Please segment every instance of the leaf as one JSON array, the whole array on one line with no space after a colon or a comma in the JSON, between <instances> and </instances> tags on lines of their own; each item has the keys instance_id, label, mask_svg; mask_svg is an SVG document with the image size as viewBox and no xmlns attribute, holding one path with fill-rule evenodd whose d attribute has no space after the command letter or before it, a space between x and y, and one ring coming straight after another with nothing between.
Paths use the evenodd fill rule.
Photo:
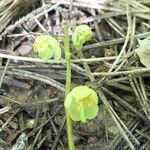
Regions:
<instances>
[{"instance_id":1,"label":"leaf","mask_svg":"<svg viewBox=\"0 0 150 150\"><path fill-rule=\"evenodd\" d=\"M136 52L140 58L141 63L148 68L150 68L150 54L145 54L147 53L143 52L144 51L140 49L136 49Z\"/></svg>"},{"instance_id":2,"label":"leaf","mask_svg":"<svg viewBox=\"0 0 150 150\"><path fill-rule=\"evenodd\" d=\"M64 105L70 116L72 120L77 121L85 122L89 119L91 119L95 118L98 113L98 98L97 94L94 90L89 88L90 87L84 86L77 86L68 94L65 100Z\"/></svg>"},{"instance_id":3,"label":"leaf","mask_svg":"<svg viewBox=\"0 0 150 150\"><path fill-rule=\"evenodd\" d=\"M88 41L92 38L93 34L89 26L85 25L80 25L76 27L74 32L72 36L72 40L74 48L78 50L80 50L83 46L84 43Z\"/></svg>"},{"instance_id":4,"label":"leaf","mask_svg":"<svg viewBox=\"0 0 150 150\"><path fill-rule=\"evenodd\" d=\"M150 68L150 36L145 39L143 40L138 40L139 44L139 49L138 47L135 51L139 57L142 64L146 66L148 68Z\"/></svg>"},{"instance_id":5,"label":"leaf","mask_svg":"<svg viewBox=\"0 0 150 150\"><path fill-rule=\"evenodd\" d=\"M38 56L47 62L50 58L54 57L55 60L59 60L61 57L61 49L58 41L50 35L42 35L38 36L35 40L35 41L33 45L33 49L35 53L38 53Z\"/></svg>"}]
</instances>

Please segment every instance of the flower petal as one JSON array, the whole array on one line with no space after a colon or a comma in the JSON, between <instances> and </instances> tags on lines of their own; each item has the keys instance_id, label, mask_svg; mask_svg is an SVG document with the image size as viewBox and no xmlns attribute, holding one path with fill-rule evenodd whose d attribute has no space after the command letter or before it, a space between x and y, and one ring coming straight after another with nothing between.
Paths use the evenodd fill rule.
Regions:
<instances>
[{"instance_id":1,"label":"flower petal","mask_svg":"<svg viewBox=\"0 0 150 150\"><path fill-rule=\"evenodd\" d=\"M74 88L71 92L74 97L79 100L89 96L91 93L91 89L87 86L78 86Z\"/></svg>"},{"instance_id":2,"label":"flower petal","mask_svg":"<svg viewBox=\"0 0 150 150\"><path fill-rule=\"evenodd\" d=\"M76 121L80 121L83 114L82 115L83 110L82 112L82 107L79 106L78 103L77 103L74 101L73 100L69 107L69 109L67 109L68 112L72 120Z\"/></svg>"},{"instance_id":3,"label":"flower petal","mask_svg":"<svg viewBox=\"0 0 150 150\"><path fill-rule=\"evenodd\" d=\"M92 119L96 117L98 113L98 105L96 104L92 104L90 105L86 105L84 108L84 113L86 118L88 119Z\"/></svg>"}]
</instances>

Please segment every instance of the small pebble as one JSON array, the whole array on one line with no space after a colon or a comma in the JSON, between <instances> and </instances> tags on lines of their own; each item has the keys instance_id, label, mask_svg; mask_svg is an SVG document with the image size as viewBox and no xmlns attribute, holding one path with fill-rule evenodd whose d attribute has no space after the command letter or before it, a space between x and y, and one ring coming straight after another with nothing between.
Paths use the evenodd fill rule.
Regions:
<instances>
[{"instance_id":1,"label":"small pebble","mask_svg":"<svg viewBox=\"0 0 150 150\"><path fill-rule=\"evenodd\" d=\"M34 119L31 119L27 120L27 121L26 125L28 129L33 129L35 124L35 120Z\"/></svg>"}]
</instances>

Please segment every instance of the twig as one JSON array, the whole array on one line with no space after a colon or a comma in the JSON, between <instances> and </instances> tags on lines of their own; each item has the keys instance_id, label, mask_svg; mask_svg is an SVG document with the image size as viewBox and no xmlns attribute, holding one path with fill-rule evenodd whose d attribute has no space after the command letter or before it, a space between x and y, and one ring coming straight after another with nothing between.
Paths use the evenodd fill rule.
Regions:
<instances>
[{"instance_id":1,"label":"twig","mask_svg":"<svg viewBox=\"0 0 150 150\"><path fill-rule=\"evenodd\" d=\"M6 73L6 71L10 61L10 59L8 59L3 72L0 79L0 88L1 88L4 77Z\"/></svg>"},{"instance_id":2,"label":"twig","mask_svg":"<svg viewBox=\"0 0 150 150\"><path fill-rule=\"evenodd\" d=\"M24 22L26 22L30 20L31 18L32 20L34 16L35 17L37 18L45 14L45 11L43 13L43 7L38 8L37 10L35 10L28 14L24 17L23 16L20 20L16 21L13 25L8 26L5 30L0 36L1 37L5 36L6 34L11 32L12 31L17 27L19 26ZM50 8L46 10L46 12L52 11L54 9L58 7L61 3L61 1L59 1L59 2L52 6L51 5L50 3L50 5L46 5L46 7L50 7ZM36 15L37 14L39 15Z\"/></svg>"},{"instance_id":3,"label":"twig","mask_svg":"<svg viewBox=\"0 0 150 150\"><path fill-rule=\"evenodd\" d=\"M41 133L43 128L40 128L35 137L33 141L33 142L28 149L28 150L32 150L37 142ZM42 119L42 123L43 123L46 117L46 113L45 111L43 118Z\"/></svg>"},{"instance_id":4,"label":"twig","mask_svg":"<svg viewBox=\"0 0 150 150\"><path fill-rule=\"evenodd\" d=\"M7 106L0 109L0 115L9 111L11 108L10 106Z\"/></svg>"},{"instance_id":5,"label":"twig","mask_svg":"<svg viewBox=\"0 0 150 150\"><path fill-rule=\"evenodd\" d=\"M15 69L12 69L12 71L7 71L7 75L8 74L14 75L21 76L32 79L41 81L48 84L61 90L61 91L65 91L65 89L64 85L63 85L60 83L48 77L38 74L27 71Z\"/></svg>"},{"instance_id":6,"label":"twig","mask_svg":"<svg viewBox=\"0 0 150 150\"><path fill-rule=\"evenodd\" d=\"M91 75L91 71L87 63L83 62L84 68L88 77L89 77L91 81L94 81L95 80L92 74ZM79 53L78 51L80 59L84 59L84 58L83 54L81 50L79 50Z\"/></svg>"},{"instance_id":7,"label":"twig","mask_svg":"<svg viewBox=\"0 0 150 150\"><path fill-rule=\"evenodd\" d=\"M147 118L142 114L135 108L127 102L125 102L127 101L123 99L115 94L109 90L103 87L102 86L102 90L113 98L116 100L114 101L116 101L121 105L124 107L125 107L131 111L136 114L142 119L146 122L148 123L146 124L150 126L149 122L150 124L150 121L147 122Z\"/></svg>"},{"instance_id":8,"label":"twig","mask_svg":"<svg viewBox=\"0 0 150 150\"><path fill-rule=\"evenodd\" d=\"M39 62L44 63L46 62L42 59L36 58L27 57L17 56L4 54L0 54L0 58L6 58L16 60L18 60L30 62ZM89 63L103 61L111 60L115 60L117 56L113 56L109 57L105 57L93 58L77 59L72 59L71 62L74 63L80 63L84 62ZM55 60L50 60L47 62L46 63L54 64L58 64L65 63L66 61L62 59L62 60L57 61Z\"/></svg>"},{"instance_id":9,"label":"twig","mask_svg":"<svg viewBox=\"0 0 150 150\"><path fill-rule=\"evenodd\" d=\"M102 5L97 3L98 2L94 2L87 4L89 3L84 3L87 1L83 2L73 2L73 6L81 7L86 8L88 8L100 10L100 9L112 11L119 12L124 12L124 10L116 8L108 7L106 7ZM70 5L70 1L68 0L69 1L63 0L62 0L62 4L66 5ZM52 4L53 2L54 4L58 2L58 0L52 0Z\"/></svg>"},{"instance_id":10,"label":"twig","mask_svg":"<svg viewBox=\"0 0 150 150\"><path fill-rule=\"evenodd\" d=\"M59 139L61 135L63 127L64 127L66 118L64 118L62 123L59 129L55 139L53 143L53 147L52 145L51 150L55 150L57 146L57 144L59 141Z\"/></svg>"},{"instance_id":11,"label":"twig","mask_svg":"<svg viewBox=\"0 0 150 150\"><path fill-rule=\"evenodd\" d=\"M102 41L102 36L99 28L98 21L99 20L94 20L94 24L96 32L98 36L99 41ZM96 11L93 9L91 9L91 14L94 16L92 17L96 17Z\"/></svg>"},{"instance_id":12,"label":"twig","mask_svg":"<svg viewBox=\"0 0 150 150\"><path fill-rule=\"evenodd\" d=\"M119 143L120 145L122 141L122 136L120 134L119 132L111 142L109 145L108 150L115 149L119 147ZM127 123L128 128L133 131L134 131L137 126L139 123L138 124L137 119L133 120L134 119L130 119Z\"/></svg>"},{"instance_id":13,"label":"twig","mask_svg":"<svg viewBox=\"0 0 150 150\"><path fill-rule=\"evenodd\" d=\"M105 96L101 90L98 90L98 93L101 98L101 99L106 107L112 118L120 131L120 132L130 147L131 150L135 150L135 148L129 139L125 131L124 132L125 128L123 130L123 126L122 128L120 121L122 120L119 119L118 121L118 116L114 111L113 109L108 102L108 101Z\"/></svg>"},{"instance_id":14,"label":"twig","mask_svg":"<svg viewBox=\"0 0 150 150\"><path fill-rule=\"evenodd\" d=\"M48 28L48 32L52 33L51 22L50 23L48 12L45 10L47 10L45 2L45 0L42 0L42 3L45 14L45 17L47 22Z\"/></svg>"},{"instance_id":15,"label":"twig","mask_svg":"<svg viewBox=\"0 0 150 150\"><path fill-rule=\"evenodd\" d=\"M14 111L16 112L12 114L2 126L1 125L0 132L4 131L3 130L13 118L19 111L21 109L17 109L17 111Z\"/></svg>"},{"instance_id":16,"label":"twig","mask_svg":"<svg viewBox=\"0 0 150 150\"><path fill-rule=\"evenodd\" d=\"M122 43L125 41L125 38L119 38L117 39L110 40L108 41L100 42L88 45L84 46L83 49L83 50L94 49L99 47L110 46L108 45L113 45L117 44ZM149 36L150 36L150 32L144 32L146 33L142 33L135 35L135 38L145 38ZM131 38L130 36L129 39Z\"/></svg>"},{"instance_id":17,"label":"twig","mask_svg":"<svg viewBox=\"0 0 150 150\"><path fill-rule=\"evenodd\" d=\"M28 138L35 134L36 132L42 128L54 117L61 111L63 107L62 107L50 117L42 124L33 130L29 133L28 134L27 136Z\"/></svg>"},{"instance_id":18,"label":"twig","mask_svg":"<svg viewBox=\"0 0 150 150\"><path fill-rule=\"evenodd\" d=\"M1 100L2 99L6 99L4 100L7 101L11 103L17 104L21 106L22 104L22 102L19 102L19 99L18 101L13 99L6 96L4 96L0 95Z\"/></svg>"},{"instance_id":19,"label":"twig","mask_svg":"<svg viewBox=\"0 0 150 150\"><path fill-rule=\"evenodd\" d=\"M115 67L122 56L125 52L125 49L129 40L130 35L131 31L131 26L130 21L128 21L128 28L126 38L123 46L121 50L120 51L119 55L118 56L114 62L112 66L109 71L110 72L112 72ZM130 0L127 0L126 3L127 18L128 19L126 20L131 20L130 15L129 6L130 8L129 1Z\"/></svg>"},{"instance_id":20,"label":"twig","mask_svg":"<svg viewBox=\"0 0 150 150\"><path fill-rule=\"evenodd\" d=\"M98 73L91 73L95 76L109 77L112 76L110 77L117 76L121 76L132 75L136 76L134 75L138 76L136 75L149 76L145 74L148 73L150 73L150 68L143 68L141 69L135 69L127 71L123 71L113 72L108 73L104 72Z\"/></svg>"}]
</instances>

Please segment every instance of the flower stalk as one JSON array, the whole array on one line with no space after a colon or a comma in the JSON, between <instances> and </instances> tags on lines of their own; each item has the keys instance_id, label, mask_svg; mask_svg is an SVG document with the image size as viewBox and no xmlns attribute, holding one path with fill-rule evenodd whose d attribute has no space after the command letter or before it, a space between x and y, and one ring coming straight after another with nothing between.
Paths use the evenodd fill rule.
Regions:
<instances>
[{"instance_id":1,"label":"flower stalk","mask_svg":"<svg viewBox=\"0 0 150 150\"><path fill-rule=\"evenodd\" d=\"M69 25L65 24L64 31L64 47L65 53L66 65L67 69L66 74L66 83L65 98L66 98L69 93L71 89L71 60L70 56L71 56L70 52L69 37L68 30L68 26ZM75 149L74 144L73 138L72 127L72 121L67 110L66 111L66 118L67 134L68 142L69 150L73 150Z\"/></svg>"}]
</instances>

